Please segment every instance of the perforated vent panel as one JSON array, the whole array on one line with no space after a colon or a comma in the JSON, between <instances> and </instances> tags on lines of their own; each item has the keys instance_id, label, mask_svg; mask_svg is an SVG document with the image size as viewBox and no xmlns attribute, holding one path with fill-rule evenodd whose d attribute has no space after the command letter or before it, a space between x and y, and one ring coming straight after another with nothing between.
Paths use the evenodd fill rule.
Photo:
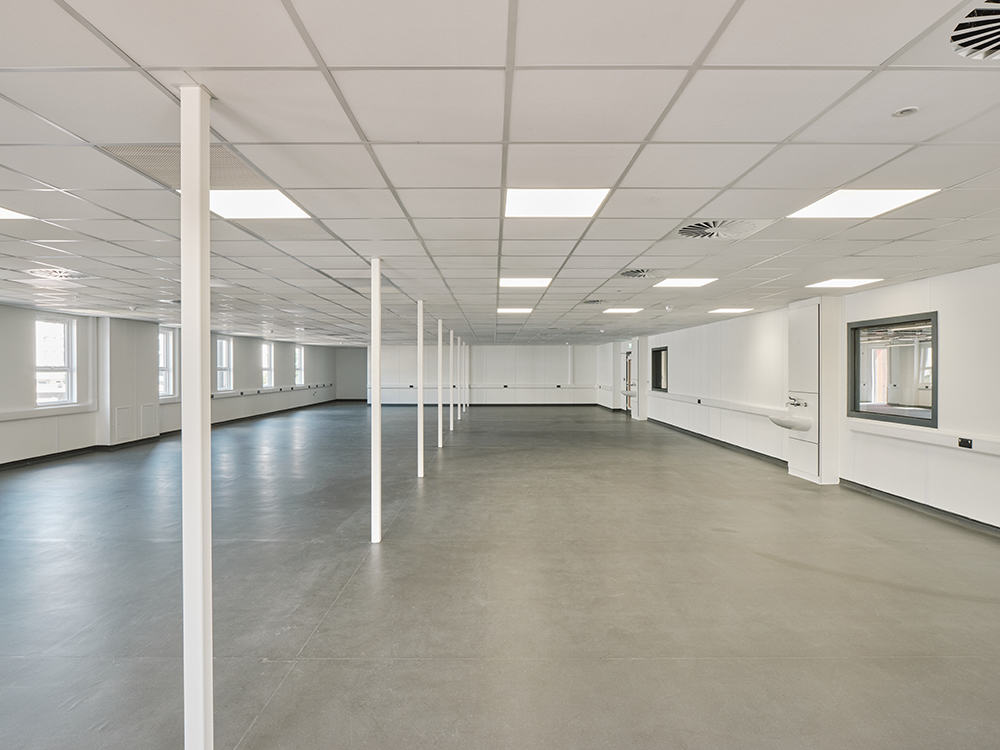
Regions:
<instances>
[{"instance_id":1,"label":"perforated vent panel","mask_svg":"<svg viewBox=\"0 0 1000 750\"><path fill-rule=\"evenodd\" d=\"M180 147L176 145L108 144L99 148L157 181L175 189L180 188ZM223 145L215 144L210 147L210 184L213 189L262 189L273 188L272 184L259 175L241 159Z\"/></svg>"}]
</instances>

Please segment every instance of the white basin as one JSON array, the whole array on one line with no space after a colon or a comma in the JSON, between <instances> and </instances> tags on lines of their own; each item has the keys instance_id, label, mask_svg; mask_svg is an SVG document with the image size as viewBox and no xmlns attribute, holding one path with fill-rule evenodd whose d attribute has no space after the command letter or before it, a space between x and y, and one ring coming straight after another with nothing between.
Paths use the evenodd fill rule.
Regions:
<instances>
[{"instance_id":1,"label":"white basin","mask_svg":"<svg viewBox=\"0 0 1000 750\"><path fill-rule=\"evenodd\" d=\"M809 431L813 425L813 421L811 417L788 414L769 416L771 422L783 428L795 431Z\"/></svg>"}]
</instances>

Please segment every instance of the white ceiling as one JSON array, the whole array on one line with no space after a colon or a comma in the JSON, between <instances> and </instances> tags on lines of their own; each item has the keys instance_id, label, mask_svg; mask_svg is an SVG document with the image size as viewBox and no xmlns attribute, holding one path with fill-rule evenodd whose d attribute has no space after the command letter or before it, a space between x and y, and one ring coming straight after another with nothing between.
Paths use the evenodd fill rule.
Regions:
<instances>
[{"instance_id":1,"label":"white ceiling","mask_svg":"<svg viewBox=\"0 0 1000 750\"><path fill-rule=\"evenodd\" d=\"M387 341L410 340L416 299L425 299L427 312L475 343L593 342L705 323L716 306L774 309L813 294L804 285L832 277L882 277L889 284L1000 261L1000 63L970 61L951 52L948 32L975 3L911 0L902 14L898 0L843 0L802 9L783 0L442 0L420 3L397 0L178 0L125 4L114 0L36 0L0 25L0 206L43 220L0 220L0 302L177 322L179 289L178 199L174 191L101 150L100 146L177 144L177 85L200 82L214 95L212 122L218 143L247 165L242 179L283 189L311 218L212 222L214 327L311 342L362 342L367 335L369 258L384 258ZM782 217L839 188L942 188L941 193L872 220L790 220ZM612 188L595 219L504 219L505 187ZM696 219L770 219L768 227L740 242L681 239L674 230ZM498 289L498 275L555 277L549 289ZM654 288L665 276L716 276L719 282L697 289ZM42 282L26 272L51 266L79 271L85 277L64 283ZM496 316L497 305L535 307L531 316ZM605 316L609 306L644 307L638 316ZM622 278L622 269L649 268L647 278ZM918 105L915 116L895 119L892 111Z\"/></svg>"}]
</instances>

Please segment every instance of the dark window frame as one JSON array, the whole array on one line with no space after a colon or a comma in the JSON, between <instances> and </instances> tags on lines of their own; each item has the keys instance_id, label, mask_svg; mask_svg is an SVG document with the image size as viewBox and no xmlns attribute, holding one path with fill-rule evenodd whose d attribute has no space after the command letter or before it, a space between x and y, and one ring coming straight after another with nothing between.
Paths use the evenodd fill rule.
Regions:
<instances>
[{"instance_id":1,"label":"dark window frame","mask_svg":"<svg viewBox=\"0 0 1000 750\"><path fill-rule=\"evenodd\" d=\"M670 348L665 346L652 349L650 358L651 364L651 381L650 379L651 390L665 393L669 391L669 358L668 349ZM658 384L661 379L657 377L658 373L658 365L660 361L660 357L658 356L661 352L666 353L667 377L667 387L660 387Z\"/></svg>"},{"instance_id":2,"label":"dark window frame","mask_svg":"<svg viewBox=\"0 0 1000 750\"><path fill-rule=\"evenodd\" d=\"M925 427L934 429L938 428L938 415L939 411L938 390L939 358L938 311L851 322L847 323L848 375L847 413L849 417ZM931 342L932 352L931 415L930 419L863 411L860 408L859 371L860 349L859 330L871 327L909 323L916 324L928 320L931 324Z\"/></svg>"}]
</instances>

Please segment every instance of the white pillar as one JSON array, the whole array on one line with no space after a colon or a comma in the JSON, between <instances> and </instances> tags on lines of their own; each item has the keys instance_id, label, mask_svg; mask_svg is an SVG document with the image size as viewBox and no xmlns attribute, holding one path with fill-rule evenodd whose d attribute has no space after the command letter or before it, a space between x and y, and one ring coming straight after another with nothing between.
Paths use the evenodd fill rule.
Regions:
<instances>
[{"instance_id":1,"label":"white pillar","mask_svg":"<svg viewBox=\"0 0 1000 750\"><path fill-rule=\"evenodd\" d=\"M371 329L370 352L371 408L371 543L380 543L382 538L381 503L381 262L379 258L371 258Z\"/></svg>"},{"instance_id":2,"label":"white pillar","mask_svg":"<svg viewBox=\"0 0 1000 750\"><path fill-rule=\"evenodd\" d=\"M207 91L199 86L181 86L181 162L181 384L183 397L181 418L182 450L182 540L184 747L188 750L212 750L214 742L213 634L210 398L211 394L210 297L209 134L210 101Z\"/></svg>"},{"instance_id":3,"label":"white pillar","mask_svg":"<svg viewBox=\"0 0 1000 750\"><path fill-rule=\"evenodd\" d=\"M457 418L460 422L462 418L462 406L461 402L462 394L462 341L461 337L457 337L456 364L456 379L455 383L456 387L457 411Z\"/></svg>"},{"instance_id":4,"label":"white pillar","mask_svg":"<svg viewBox=\"0 0 1000 750\"><path fill-rule=\"evenodd\" d=\"M465 408L467 412L471 402L471 344L466 344L465 377Z\"/></svg>"},{"instance_id":5,"label":"white pillar","mask_svg":"<svg viewBox=\"0 0 1000 750\"><path fill-rule=\"evenodd\" d=\"M423 300L418 300L417 305L417 477L421 479L424 475L424 359Z\"/></svg>"},{"instance_id":6,"label":"white pillar","mask_svg":"<svg viewBox=\"0 0 1000 750\"><path fill-rule=\"evenodd\" d=\"M443 321L438 319L437 336L437 416L438 438L437 444L439 449L443 447Z\"/></svg>"},{"instance_id":7,"label":"white pillar","mask_svg":"<svg viewBox=\"0 0 1000 750\"><path fill-rule=\"evenodd\" d=\"M449 400L449 430L454 431L454 367L455 363L454 348L454 331L450 329L449 334Z\"/></svg>"}]
</instances>

